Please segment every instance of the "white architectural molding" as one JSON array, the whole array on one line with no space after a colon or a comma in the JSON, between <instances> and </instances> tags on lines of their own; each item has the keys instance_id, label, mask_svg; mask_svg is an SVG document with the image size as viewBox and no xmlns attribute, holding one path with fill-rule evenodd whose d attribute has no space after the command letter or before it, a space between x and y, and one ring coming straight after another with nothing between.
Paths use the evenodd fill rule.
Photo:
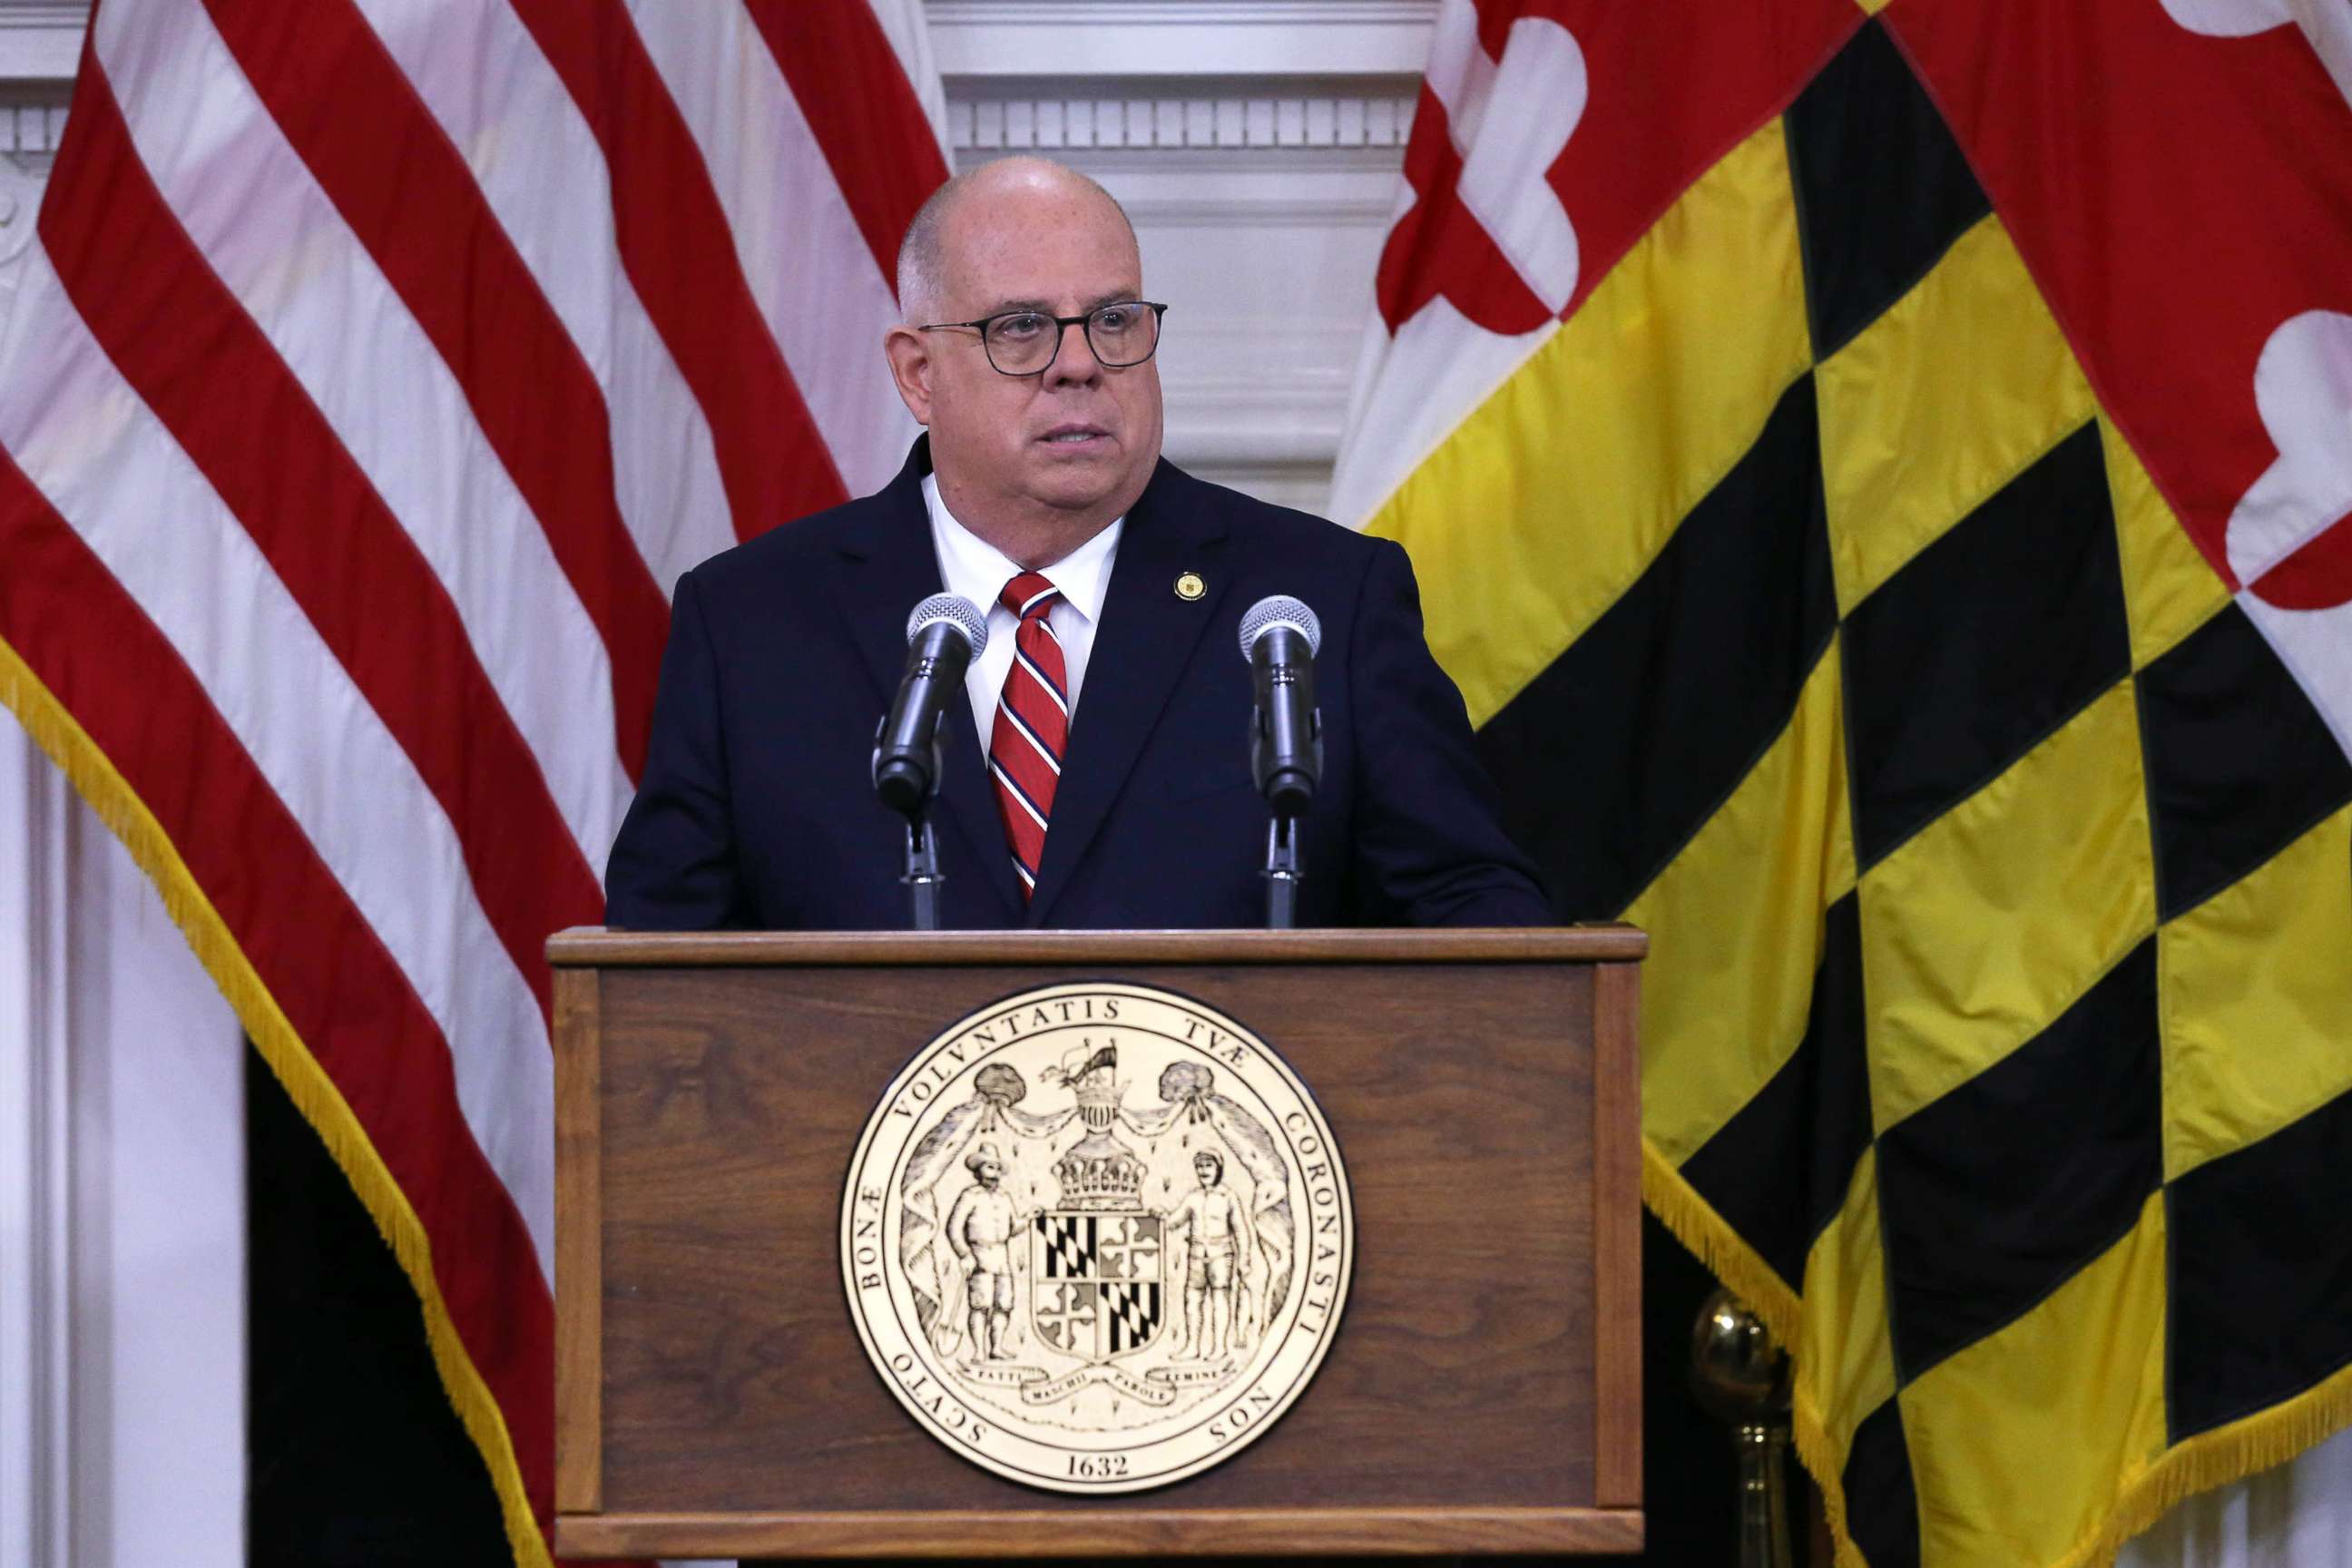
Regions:
<instances>
[{"instance_id":1,"label":"white architectural molding","mask_svg":"<svg viewBox=\"0 0 2352 1568\"><path fill-rule=\"evenodd\" d=\"M1425 60L1436 10L1433 0L929 0L926 8L936 58L953 99L961 78L1037 77L1418 75Z\"/></svg>"},{"instance_id":2,"label":"white architectural molding","mask_svg":"<svg viewBox=\"0 0 2352 1568\"><path fill-rule=\"evenodd\" d=\"M10 155L19 168L44 169L54 154L66 119L66 103L79 63L89 8L87 0L0 0L0 155ZM0 249L5 249L7 227L0 221Z\"/></svg>"},{"instance_id":3,"label":"white architectural molding","mask_svg":"<svg viewBox=\"0 0 2352 1568\"><path fill-rule=\"evenodd\" d=\"M1022 82L1010 92L998 83L960 83L950 90L948 110L950 146L957 152L1092 150L1214 150L1401 148L1409 134L1415 97L1411 83L1373 82L1363 90L1341 93L1306 90L1298 79L1258 81L1161 79L1151 91L1111 80L1055 84Z\"/></svg>"},{"instance_id":4,"label":"white architectural molding","mask_svg":"<svg viewBox=\"0 0 2352 1568\"><path fill-rule=\"evenodd\" d=\"M72 1149L64 963L66 940L65 784L14 723L0 715L0 866L12 868L0 885L0 1563L61 1568L70 1561L74 1289Z\"/></svg>"},{"instance_id":5,"label":"white architectural molding","mask_svg":"<svg viewBox=\"0 0 2352 1568\"><path fill-rule=\"evenodd\" d=\"M34 167L44 167L54 155L67 119L64 87L45 81L27 89L20 86L12 93L6 84L0 84L0 154L9 154Z\"/></svg>"},{"instance_id":6,"label":"white architectural molding","mask_svg":"<svg viewBox=\"0 0 2352 1568\"><path fill-rule=\"evenodd\" d=\"M1123 203L1132 222L1170 228L1192 227L1227 230L1237 227L1375 227L1386 232L1392 205L1386 197L1309 196L1281 204L1161 196L1145 194ZM1392 175L1391 160L1381 160L1375 172Z\"/></svg>"},{"instance_id":7,"label":"white architectural molding","mask_svg":"<svg viewBox=\"0 0 2352 1568\"><path fill-rule=\"evenodd\" d=\"M4 332L11 312L21 270L18 261L34 241L42 182L38 174L21 166L20 161L0 157L0 332Z\"/></svg>"},{"instance_id":8,"label":"white architectural molding","mask_svg":"<svg viewBox=\"0 0 2352 1568\"><path fill-rule=\"evenodd\" d=\"M89 10L83 0L7 0L0 5L0 83L28 81L70 81L77 67Z\"/></svg>"},{"instance_id":9,"label":"white architectural molding","mask_svg":"<svg viewBox=\"0 0 2352 1568\"><path fill-rule=\"evenodd\" d=\"M245 1472L244 1045L235 1019L130 857L10 717L0 715L0 1563L10 1568L132 1568L166 1562L190 1568L230 1568L243 1560Z\"/></svg>"}]
</instances>

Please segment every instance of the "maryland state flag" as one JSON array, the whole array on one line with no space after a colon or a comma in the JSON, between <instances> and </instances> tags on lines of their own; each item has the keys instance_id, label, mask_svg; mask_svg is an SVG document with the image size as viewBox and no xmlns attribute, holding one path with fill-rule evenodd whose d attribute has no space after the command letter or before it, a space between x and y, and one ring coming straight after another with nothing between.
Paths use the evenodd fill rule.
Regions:
<instances>
[{"instance_id":1,"label":"maryland state flag","mask_svg":"<svg viewBox=\"0 0 2352 1568\"><path fill-rule=\"evenodd\" d=\"M1569 918L1622 916L1654 935L1643 1003L1645 1197L1796 1350L1795 1427L1847 1563L2070 1564L2099 1559L2184 1495L2286 1458L2352 1415L2352 10L2336 0L1446 0L1415 127L1334 510L1411 547L1434 649L1463 689L1514 822Z\"/></svg>"}]
</instances>

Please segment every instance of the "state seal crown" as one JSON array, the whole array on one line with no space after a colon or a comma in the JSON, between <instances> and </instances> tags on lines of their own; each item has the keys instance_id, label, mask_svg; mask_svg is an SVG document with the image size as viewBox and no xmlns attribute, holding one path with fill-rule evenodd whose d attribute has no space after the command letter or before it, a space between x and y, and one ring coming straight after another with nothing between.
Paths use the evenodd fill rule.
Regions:
<instances>
[{"instance_id":1,"label":"state seal crown","mask_svg":"<svg viewBox=\"0 0 2352 1568\"><path fill-rule=\"evenodd\" d=\"M1117 1077L1117 1046L1095 1049L1083 1046L1072 1053L1062 1073L1072 1088L1087 1136L1060 1157L1052 1171L1061 1188L1063 1208L1085 1211L1117 1211L1139 1209L1146 1170L1143 1161L1112 1134L1123 1089Z\"/></svg>"},{"instance_id":2,"label":"state seal crown","mask_svg":"<svg viewBox=\"0 0 2352 1568\"><path fill-rule=\"evenodd\" d=\"M1139 1208L1146 1169L1143 1162L1116 1138L1096 1131L1068 1151L1054 1164L1053 1174L1060 1184L1064 1208L1083 1211L1123 1211Z\"/></svg>"}]
</instances>

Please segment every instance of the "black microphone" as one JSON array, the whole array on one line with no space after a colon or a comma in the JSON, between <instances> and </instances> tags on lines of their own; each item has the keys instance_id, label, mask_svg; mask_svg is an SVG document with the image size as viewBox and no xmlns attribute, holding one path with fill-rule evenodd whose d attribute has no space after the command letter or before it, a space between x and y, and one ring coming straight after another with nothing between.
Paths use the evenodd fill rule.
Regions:
<instances>
[{"instance_id":1,"label":"black microphone","mask_svg":"<svg viewBox=\"0 0 2352 1568\"><path fill-rule=\"evenodd\" d=\"M1312 663L1320 643L1319 621L1313 611L1297 598L1276 595L1257 601L1242 617L1240 647L1253 671L1256 704L1252 721L1252 765L1256 784L1277 818L1302 816L1314 800L1322 762L1319 712L1315 702Z\"/></svg>"},{"instance_id":2,"label":"black microphone","mask_svg":"<svg viewBox=\"0 0 2352 1568\"><path fill-rule=\"evenodd\" d=\"M912 819L937 793L941 757L937 727L946 703L961 691L968 666L984 648L989 637L984 615L968 598L943 593L923 600L909 616L907 633L908 647L905 672L889 710L878 728L871 764L876 793L883 804Z\"/></svg>"}]
</instances>

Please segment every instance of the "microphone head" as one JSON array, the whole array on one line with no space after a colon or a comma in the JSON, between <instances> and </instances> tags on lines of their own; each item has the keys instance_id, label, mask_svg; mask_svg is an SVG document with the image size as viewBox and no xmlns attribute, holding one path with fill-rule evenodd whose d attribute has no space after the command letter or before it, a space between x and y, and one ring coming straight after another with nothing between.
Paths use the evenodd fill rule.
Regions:
<instances>
[{"instance_id":1,"label":"microphone head","mask_svg":"<svg viewBox=\"0 0 2352 1568\"><path fill-rule=\"evenodd\" d=\"M922 600L910 614L907 626L907 637L909 644L929 625L945 622L960 630L970 647L971 658L977 659L982 653L990 637L985 616L969 598L944 592Z\"/></svg>"},{"instance_id":2,"label":"microphone head","mask_svg":"<svg viewBox=\"0 0 2352 1568\"><path fill-rule=\"evenodd\" d=\"M1256 641L1268 630L1278 626L1287 626L1298 633L1306 641L1311 657L1319 651L1320 635L1319 621L1315 613L1298 598L1276 595L1260 599L1245 612L1240 624L1240 648L1245 660L1251 658Z\"/></svg>"}]
</instances>

